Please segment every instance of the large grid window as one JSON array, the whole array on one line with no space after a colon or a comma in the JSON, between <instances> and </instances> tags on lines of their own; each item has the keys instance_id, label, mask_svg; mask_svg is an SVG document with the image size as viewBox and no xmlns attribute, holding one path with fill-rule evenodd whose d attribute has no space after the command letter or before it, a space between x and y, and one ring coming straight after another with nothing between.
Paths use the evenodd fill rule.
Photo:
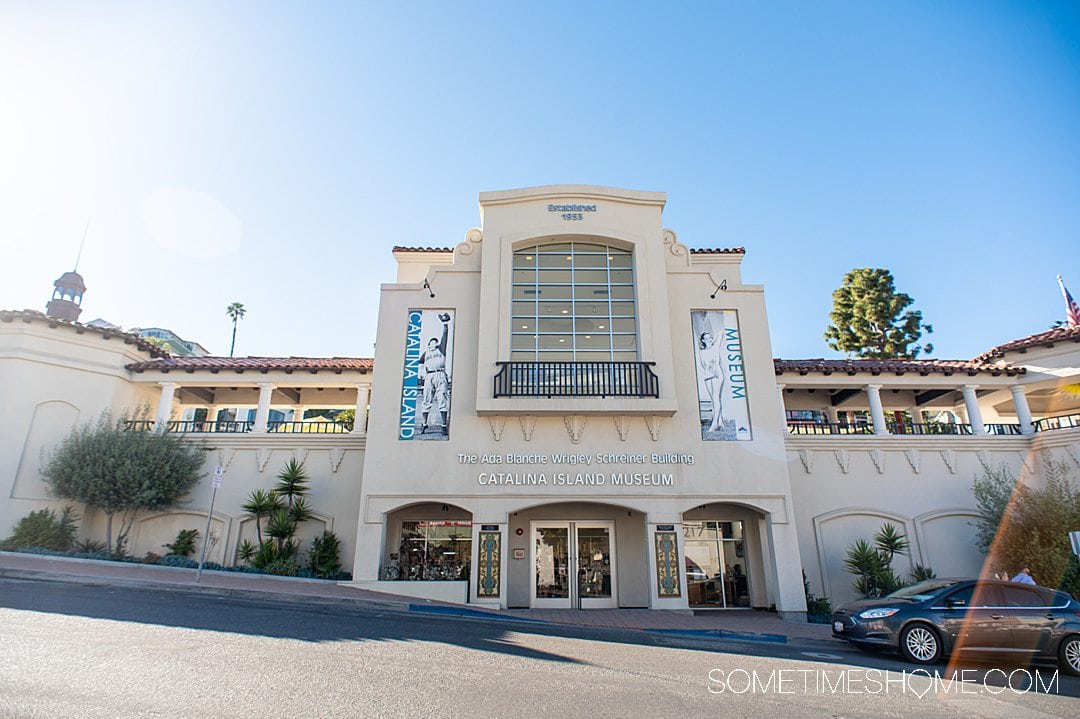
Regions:
<instances>
[{"instance_id":1,"label":"large grid window","mask_svg":"<svg viewBox=\"0 0 1080 719\"><path fill-rule=\"evenodd\" d=\"M638 361L635 294L632 254L628 251L601 244L572 242L540 245L514 251L513 263L511 361Z\"/></svg>"}]
</instances>

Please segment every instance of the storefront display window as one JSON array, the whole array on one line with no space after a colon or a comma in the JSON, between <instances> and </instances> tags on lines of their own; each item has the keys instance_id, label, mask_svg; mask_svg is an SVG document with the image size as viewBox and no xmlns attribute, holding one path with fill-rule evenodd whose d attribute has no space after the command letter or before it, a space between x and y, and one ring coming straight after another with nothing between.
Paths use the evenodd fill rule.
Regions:
<instances>
[{"instance_id":1,"label":"storefront display window","mask_svg":"<svg viewBox=\"0 0 1080 719\"><path fill-rule=\"evenodd\" d=\"M406 521L401 523L401 534L397 552L391 554L384 570L384 579L397 580L468 580L471 555L471 521Z\"/></svg>"}]
</instances>

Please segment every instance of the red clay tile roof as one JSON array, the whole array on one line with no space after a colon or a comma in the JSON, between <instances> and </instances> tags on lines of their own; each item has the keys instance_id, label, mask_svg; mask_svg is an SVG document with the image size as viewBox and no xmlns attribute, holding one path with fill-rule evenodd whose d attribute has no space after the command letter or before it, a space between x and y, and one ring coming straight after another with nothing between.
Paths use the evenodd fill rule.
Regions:
<instances>
[{"instance_id":1,"label":"red clay tile roof","mask_svg":"<svg viewBox=\"0 0 1080 719\"><path fill-rule=\"evenodd\" d=\"M80 335L88 332L99 334L105 339L122 339L124 343L132 345L156 358L170 358L169 353L162 348L135 334L125 332L115 329L92 326L76 322L58 319L47 315L39 311L26 309L21 311L7 310L0 310L0 322L11 323L17 319L29 324L36 321L46 323L51 327L63 326L72 328Z\"/></svg>"},{"instance_id":2,"label":"red clay tile roof","mask_svg":"<svg viewBox=\"0 0 1080 719\"><path fill-rule=\"evenodd\" d=\"M735 247L733 248L693 248L689 250L691 254L745 254L746 252L745 247Z\"/></svg>"},{"instance_id":3,"label":"red clay tile roof","mask_svg":"<svg viewBox=\"0 0 1080 719\"><path fill-rule=\"evenodd\" d=\"M394 246L392 249L393 252L411 252L420 253L424 252L447 253L453 252L453 248L439 247L418 247Z\"/></svg>"},{"instance_id":4,"label":"red clay tile roof","mask_svg":"<svg viewBox=\"0 0 1080 719\"><path fill-rule=\"evenodd\" d=\"M350 358L344 357L322 358L292 357L238 357L234 358L205 356L203 357L180 357L129 364L126 368L137 373L152 370L167 372L172 370L191 372L198 370L207 370L214 373L224 370L229 370L241 373L247 370L263 372L282 370L288 373L295 371L308 371L314 373L321 370L339 373L347 371L371 372L374 361L370 358Z\"/></svg>"},{"instance_id":5,"label":"red clay tile roof","mask_svg":"<svg viewBox=\"0 0 1080 719\"><path fill-rule=\"evenodd\" d=\"M866 373L875 375L889 373L900 375L908 373L916 373L920 375L939 374L947 375L958 374L976 375L982 373L988 373L994 376L1004 374L1011 376L1025 373L1025 368L995 365L979 361L965 360L940 360L932 359L916 360L906 359L872 360L844 359L839 360L809 359L794 360L774 359L774 369L777 376L787 372L803 374L820 373L827 375L843 373L850 375Z\"/></svg>"},{"instance_id":6,"label":"red clay tile roof","mask_svg":"<svg viewBox=\"0 0 1080 719\"><path fill-rule=\"evenodd\" d=\"M986 361L1002 357L1008 352L1014 351L1023 353L1030 347L1051 347L1060 342L1080 342L1080 325L1074 326L1064 326L1011 341L993 348L977 357L977 361Z\"/></svg>"}]
</instances>

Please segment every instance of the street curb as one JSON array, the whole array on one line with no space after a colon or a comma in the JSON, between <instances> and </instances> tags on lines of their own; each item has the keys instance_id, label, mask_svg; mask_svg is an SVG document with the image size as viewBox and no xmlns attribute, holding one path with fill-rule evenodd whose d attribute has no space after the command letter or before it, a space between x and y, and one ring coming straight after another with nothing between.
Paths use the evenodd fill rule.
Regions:
<instances>
[{"instance_id":1,"label":"street curb","mask_svg":"<svg viewBox=\"0 0 1080 719\"><path fill-rule=\"evenodd\" d=\"M580 630L630 632L682 638L700 643L704 646L716 647L710 640L726 643L752 642L811 649L838 648L837 639L798 638L780 634L758 633L719 629L691 630L585 625L514 616L507 616L472 608L437 604L427 605L411 601L382 601L365 598L336 597L268 591L259 589L220 587L148 579L115 577L101 577L79 574L63 574L44 570L0 567L0 578L23 579L103 587L128 587L173 592L282 603L383 611L407 615L423 614L445 618L478 621L494 621L504 624L519 623L526 626L556 628L572 628Z\"/></svg>"}]
</instances>

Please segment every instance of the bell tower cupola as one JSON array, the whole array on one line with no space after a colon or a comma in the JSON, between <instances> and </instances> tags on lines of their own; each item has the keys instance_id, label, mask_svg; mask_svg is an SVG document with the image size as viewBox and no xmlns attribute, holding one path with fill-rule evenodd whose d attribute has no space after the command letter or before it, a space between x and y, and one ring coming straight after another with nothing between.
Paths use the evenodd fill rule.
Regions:
<instances>
[{"instance_id":1,"label":"bell tower cupola","mask_svg":"<svg viewBox=\"0 0 1080 719\"><path fill-rule=\"evenodd\" d=\"M46 313L53 318L69 321L76 321L81 313L81 304L86 287L83 277L75 271L66 272L54 282L54 290L52 296L46 307Z\"/></svg>"}]
</instances>

